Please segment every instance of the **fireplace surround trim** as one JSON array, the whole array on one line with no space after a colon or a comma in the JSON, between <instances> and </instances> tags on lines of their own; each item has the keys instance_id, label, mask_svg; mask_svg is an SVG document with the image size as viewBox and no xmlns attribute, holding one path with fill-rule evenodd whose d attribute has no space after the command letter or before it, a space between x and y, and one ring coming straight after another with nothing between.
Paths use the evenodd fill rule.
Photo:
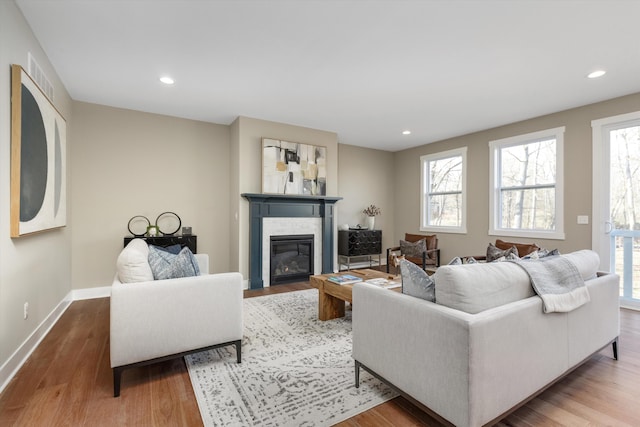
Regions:
<instances>
[{"instance_id":1,"label":"fireplace surround trim","mask_svg":"<svg viewBox=\"0 0 640 427\"><path fill-rule=\"evenodd\" d=\"M342 199L341 197L319 196L303 196L268 194L243 193L242 196L250 202L249 217L249 289L260 289L264 287L264 281L262 275L262 251L263 217L318 217L322 219L322 231L321 235L322 245L322 274L333 273L334 244L335 240L334 231L335 203Z\"/></svg>"}]
</instances>

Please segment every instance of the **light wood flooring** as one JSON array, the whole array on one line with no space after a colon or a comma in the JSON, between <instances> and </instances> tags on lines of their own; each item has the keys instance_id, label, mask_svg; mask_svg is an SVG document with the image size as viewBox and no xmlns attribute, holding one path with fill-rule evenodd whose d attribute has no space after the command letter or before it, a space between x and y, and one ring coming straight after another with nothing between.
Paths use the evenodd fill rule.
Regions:
<instances>
[{"instance_id":1,"label":"light wood flooring","mask_svg":"<svg viewBox=\"0 0 640 427\"><path fill-rule=\"evenodd\" d=\"M113 397L112 373L109 364L109 298L73 302L65 313L0 396L0 426L201 426L202 422L183 359L125 371L122 378L122 395L118 398ZM501 426L584 426L589 425L640 426L640 313L622 309L621 314L621 331L618 362L612 359L610 346L497 424ZM439 423L400 396L343 422L339 426L439 426ZM311 288L307 283L278 286L258 291L244 291L246 297Z\"/></svg>"}]
</instances>

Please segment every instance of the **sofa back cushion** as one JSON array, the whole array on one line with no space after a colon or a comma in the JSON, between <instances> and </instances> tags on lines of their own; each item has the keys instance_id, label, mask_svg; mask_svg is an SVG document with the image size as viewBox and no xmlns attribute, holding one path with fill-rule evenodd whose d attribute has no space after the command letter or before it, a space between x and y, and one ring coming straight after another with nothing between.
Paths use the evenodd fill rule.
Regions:
<instances>
[{"instance_id":1,"label":"sofa back cushion","mask_svg":"<svg viewBox=\"0 0 640 427\"><path fill-rule=\"evenodd\" d=\"M495 262L493 263L482 263L440 266L434 274L436 303L473 314L495 307L533 296L535 292L531 285L529 276L523 268L512 262ZM562 255L574 263L584 281L596 278L600 260L598 254L591 250L586 249Z\"/></svg>"},{"instance_id":2,"label":"sofa back cushion","mask_svg":"<svg viewBox=\"0 0 640 427\"><path fill-rule=\"evenodd\" d=\"M576 266L583 280L589 280L596 277L600 262L599 254L593 250L585 249L561 255L573 262Z\"/></svg>"},{"instance_id":3,"label":"sofa back cushion","mask_svg":"<svg viewBox=\"0 0 640 427\"><path fill-rule=\"evenodd\" d=\"M496 263L481 263L458 265L449 265L439 267L434 275L436 303L445 306L473 314L495 307L526 298L535 295L528 275L522 267L510 262L498 262Z\"/></svg>"}]
</instances>

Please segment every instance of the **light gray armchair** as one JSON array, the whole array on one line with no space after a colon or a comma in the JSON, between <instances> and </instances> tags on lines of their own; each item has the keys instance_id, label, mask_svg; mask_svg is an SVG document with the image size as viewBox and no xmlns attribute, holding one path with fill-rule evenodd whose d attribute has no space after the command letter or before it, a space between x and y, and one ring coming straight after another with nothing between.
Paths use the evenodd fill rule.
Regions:
<instances>
[{"instance_id":1,"label":"light gray armchair","mask_svg":"<svg viewBox=\"0 0 640 427\"><path fill-rule=\"evenodd\" d=\"M243 335L243 302L242 277L240 273L208 274L208 256L204 254L195 254L202 275L175 279L143 281L134 283L121 283L118 273L112 285L110 313L110 352L114 386L114 397L119 396L122 371L126 369L155 363L214 348L235 344L238 364L241 362L241 342ZM145 257L142 253L138 260L142 263Z\"/></svg>"}]
</instances>

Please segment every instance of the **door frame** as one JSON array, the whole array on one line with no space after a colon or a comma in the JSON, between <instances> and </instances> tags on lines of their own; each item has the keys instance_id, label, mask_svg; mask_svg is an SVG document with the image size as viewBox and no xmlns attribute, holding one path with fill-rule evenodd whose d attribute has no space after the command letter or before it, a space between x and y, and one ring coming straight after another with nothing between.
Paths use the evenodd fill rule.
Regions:
<instances>
[{"instance_id":1,"label":"door frame","mask_svg":"<svg viewBox=\"0 0 640 427\"><path fill-rule=\"evenodd\" d=\"M598 119L591 122L592 128L592 161L593 165L592 176L592 249L600 255L600 270L610 272L612 256L610 250L611 237L605 229L611 227L610 216L610 202L609 198L610 178L609 172L610 158L610 152L605 133L613 129L625 127L625 124L634 125L640 118L640 111ZM640 309L640 303L621 298L621 305L631 308Z\"/></svg>"}]
</instances>

